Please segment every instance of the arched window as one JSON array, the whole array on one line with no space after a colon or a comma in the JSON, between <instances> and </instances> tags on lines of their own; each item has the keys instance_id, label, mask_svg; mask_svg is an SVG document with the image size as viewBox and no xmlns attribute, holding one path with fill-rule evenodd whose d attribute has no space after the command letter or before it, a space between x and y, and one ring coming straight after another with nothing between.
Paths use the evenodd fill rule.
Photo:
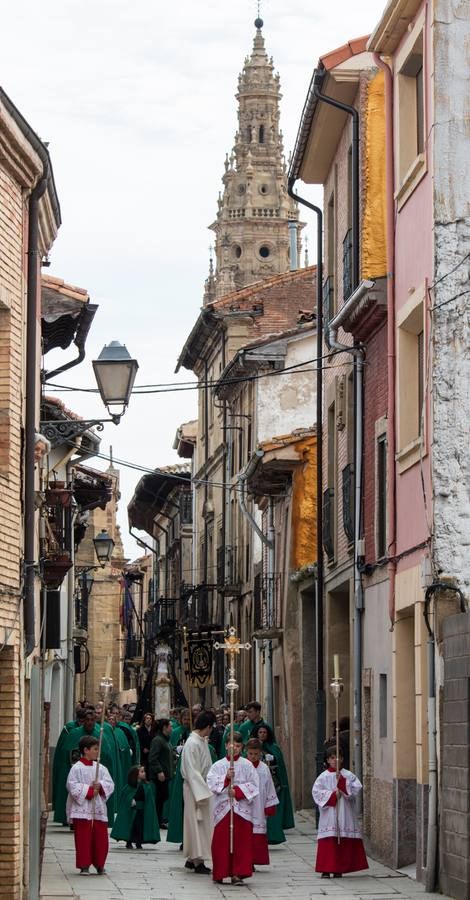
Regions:
<instances>
[{"instance_id":1,"label":"arched window","mask_svg":"<svg viewBox=\"0 0 470 900\"><path fill-rule=\"evenodd\" d=\"M264 133L265 135L264 129L264 125L260 125L259 128L259 143L262 144L264 143Z\"/></svg>"}]
</instances>

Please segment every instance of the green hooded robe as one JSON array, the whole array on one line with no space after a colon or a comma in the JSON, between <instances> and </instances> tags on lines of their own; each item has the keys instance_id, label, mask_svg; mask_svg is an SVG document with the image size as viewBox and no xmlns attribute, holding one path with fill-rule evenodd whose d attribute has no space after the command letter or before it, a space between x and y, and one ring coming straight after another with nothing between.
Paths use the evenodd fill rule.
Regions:
<instances>
[{"instance_id":1,"label":"green hooded robe","mask_svg":"<svg viewBox=\"0 0 470 900\"><path fill-rule=\"evenodd\" d=\"M131 841L132 830L136 812L140 809L144 810L143 833L142 842L155 844L160 841L160 832L156 815L155 796L155 790L153 784L145 782L140 782L145 794L145 799L137 802L135 807L131 805L138 788L128 785L123 787L119 797L117 815L110 836L117 841Z\"/></svg>"}]
</instances>

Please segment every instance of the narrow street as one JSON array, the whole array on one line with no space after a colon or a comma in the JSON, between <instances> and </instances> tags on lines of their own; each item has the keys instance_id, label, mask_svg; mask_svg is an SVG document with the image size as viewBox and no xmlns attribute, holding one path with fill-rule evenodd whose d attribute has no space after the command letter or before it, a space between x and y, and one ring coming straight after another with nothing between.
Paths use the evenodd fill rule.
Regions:
<instances>
[{"instance_id":1,"label":"narrow street","mask_svg":"<svg viewBox=\"0 0 470 900\"><path fill-rule=\"evenodd\" d=\"M279 900L309 900L316 897L333 896L341 900L400 900L414 900L421 895L428 900L447 900L442 894L426 894L422 885L401 873L369 860L369 871L337 879L323 880L313 870L312 866L315 856L315 829L309 813L297 815L297 828L290 832L287 844L270 849L271 867L263 871L257 871L244 887L214 884L210 878L195 875L184 869L182 855L174 844L160 843L157 847L139 852L126 850L123 844L112 843L106 866L107 875L83 877L76 873L72 835L66 828L51 824L48 831L43 871L41 900L64 900L69 897L78 900L117 900L124 897L128 900L184 900L188 898L216 898L231 896Z\"/></svg>"}]
</instances>

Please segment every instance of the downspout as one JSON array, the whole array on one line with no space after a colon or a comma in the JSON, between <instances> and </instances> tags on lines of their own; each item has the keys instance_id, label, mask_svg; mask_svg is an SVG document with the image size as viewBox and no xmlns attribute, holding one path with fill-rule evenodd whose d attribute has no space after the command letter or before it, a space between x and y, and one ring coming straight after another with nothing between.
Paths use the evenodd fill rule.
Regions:
<instances>
[{"instance_id":1,"label":"downspout","mask_svg":"<svg viewBox=\"0 0 470 900\"><path fill-rule=\"evenodd\" d=\"M318 775L323 771L324 743L326 739L326 701L324 679L324 567L322 536L323 530L323 509L322 505L323 487L323 436L322 432L323 406L323 266L323 214L320 208L296 194L293 189L297 177L290 177L288 183L288 194L299 203L310 209L315 213L317 220L316 302L317 341L316 380L316 483L317 509L316 524L317 528L316 541L316 554L317 564L315 617L316 693L315 703L316 713L316 771Z\"/></svg>"},{"instance_id":2,"label":"downspout","mask_svg":"<svg viewBox=\"0 0 470 900\"><path fill-rule=\"evenodd\" d=\"M25 462L24 527L24 589L25 593L24 618L25 656L30 655L36 645L35 630L35 575L36 553L35 528L35 446L37 395L38 354L37 352L38 328L39 245L39 202L46 190L50 174L50 167L46 148L40 158L43 164L43 175L32 192L29 201L28 244L26 353Z\"/></svg>"},{"instance_id":3,"label":"downspout","mask_svg":"<svg viewBox=\"0 0 470 900\"><path fill-rule=\"evenodd\" d=\"M269 497L268 530L268 537L264 534L247 508L246 503L246 482L253 473L264 454L263 450L257 450L252 456L244 470L238 476L239 493L238 498L241 511L262 542L268 549L267 598L268 628L272 627L273 592L274 574L274 556L275 552L273 507L273 498ZM274 726L273 681L272 668L272 641L268 640L268 645L266 657L266 701L268 720Z\"/></svg>"},{"instance_id":4,"label":"downspout","mask_svg":"<svg viewBox=\"0 0 470 900\"><path fill-rule=\"evenodd\" d=\"M387 544L390 561L388 565L389 585L389 614L392 630L394 625L395 615L396 541L396 484L395 465L396 443L395 394L395 304L394 300L395 284L395 251L394 216L395 212L394 189L394 169L393 146L394 137L393 122L393 77L390 68L381 58L378 53L374 53L373 58L379 68L384 71L385 83L386 152L386 243L387 265L387 384L388 388L387 411L387 497L388 503L387 526Z\"/></svg>"},{"instance_id":5,"label":"downspout","mask_svg":"<svg viewBox=\"0 0 470 900\"><path fill-rule=\"evenodd\" d=\"M166 529L161 525L154 520L154 525L161 531L165 534L165 574L164 587L165 599L168 595L168 574L169 576L168 567L168 548L169 542L168 529Z\"/></svg>"},{"instance_id":6,"label":"downspout","mask_svg":"<svg viewBox=\"0 0 470 900\"><path fill-rule=\"evenodd\" d=\"M208 582L208 535L207 514L208 488L207 469L209 458L209 449L208 445L209 437L209 424L208 420L209 410L208 368L207 359L204 362L204 376L205 380L204 395L204 417L205 423L204 446L205 479L204 488L205 507L204 524L204 547L203 570L203 582L206 586Z\"/></svg>"}]
</instances>

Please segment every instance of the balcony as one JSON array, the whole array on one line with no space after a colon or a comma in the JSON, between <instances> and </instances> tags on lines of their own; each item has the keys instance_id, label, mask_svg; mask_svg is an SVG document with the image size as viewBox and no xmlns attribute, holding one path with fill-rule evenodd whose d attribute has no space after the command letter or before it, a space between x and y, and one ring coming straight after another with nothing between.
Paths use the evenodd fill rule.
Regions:
<instances>
[{"instance_id":1,"label":"balcony","mask_svg":"<svg viewBox=\"0 0 470 900\"><path fill-rule=\"evenodd\" d=\"M71 513L72 491L66 488L64 482L51 482L45 493L45 510L46 532L45 551L42 560L42 578L48 588L59 588L66 574L72 565L71 548Z\"/></svg>"},{"instance_id":2,"label":"balcony","mask_svg":"<svg viewBox=\"0 0 470 900\"><path fill-rule=\"evenodd\" d=\"M353 286L352 282L353 276L352 270L353 266L353 257L352 253L353 249L352 240L352 229L349 229L347 232L343 241L343 303L351 296Z\"/></svg>"},{"instance_id":3,"label":"balcony","mask_svg":"<svg viewBox=\"0 0 470 900\"><path fill-rule=\"evenodd\" d=\"M259 639L272 639L280 637L282 633L282 590L283 580L281 572L270 575L260 573L255 576L253 593L254 607L254 635Z\"/></svg>"},{"instance_id":4,"label":"balcony","mask_svg":"<svg viewBox=\"0 0 470 900\"><path fill-rule=\"evenodd\" d=\"M335 553L334 528L334 488L330 487L325 490L323 494L323 519L322 540L324 549L329 561L333 560Z\"/></svg>"},{"instance_id":5,"label":"balcony","mask_svg":"<svg viewBox=\"0 0 470 900\"><path fill-rule=\"evenodd\" d=\"M334 280L332 275L329 275L323 283L323 329L324 332L334 315Z\"/></svg>"},{"instance_id":6,"label":"balcony","mask_svg":"<svg viewBox=\"0 0 470 900\"><path fill-rule=\"evenodd\" d=\"M128 636L125 645L125 662L128 665L143 665L143 643L142 639L132 636Z\"/></svg>"},{"instance_id":7,"label":"balcony","mask_svg":"<svg viewBox=\"0 0 470 900\"><path fill-rule=\"evenodd\" d=\"M354 509L355 505L354 490L354 470L352 465L349 464L342 469L342 508L343 528L349 542L352 543L354 539Z\"/></svg>"},{"instance_id":8,"label":"balcony","mask_svg":"<svg viewBox=\"0 0 470 900\"><path fill-rule=\"evenodd\" d=\"M233 546L221 546L217 548L217 589L227 596L239 596L241 591L241 580L238 573L237 558L237 548Z\"/></svg>"}]
</instances>

